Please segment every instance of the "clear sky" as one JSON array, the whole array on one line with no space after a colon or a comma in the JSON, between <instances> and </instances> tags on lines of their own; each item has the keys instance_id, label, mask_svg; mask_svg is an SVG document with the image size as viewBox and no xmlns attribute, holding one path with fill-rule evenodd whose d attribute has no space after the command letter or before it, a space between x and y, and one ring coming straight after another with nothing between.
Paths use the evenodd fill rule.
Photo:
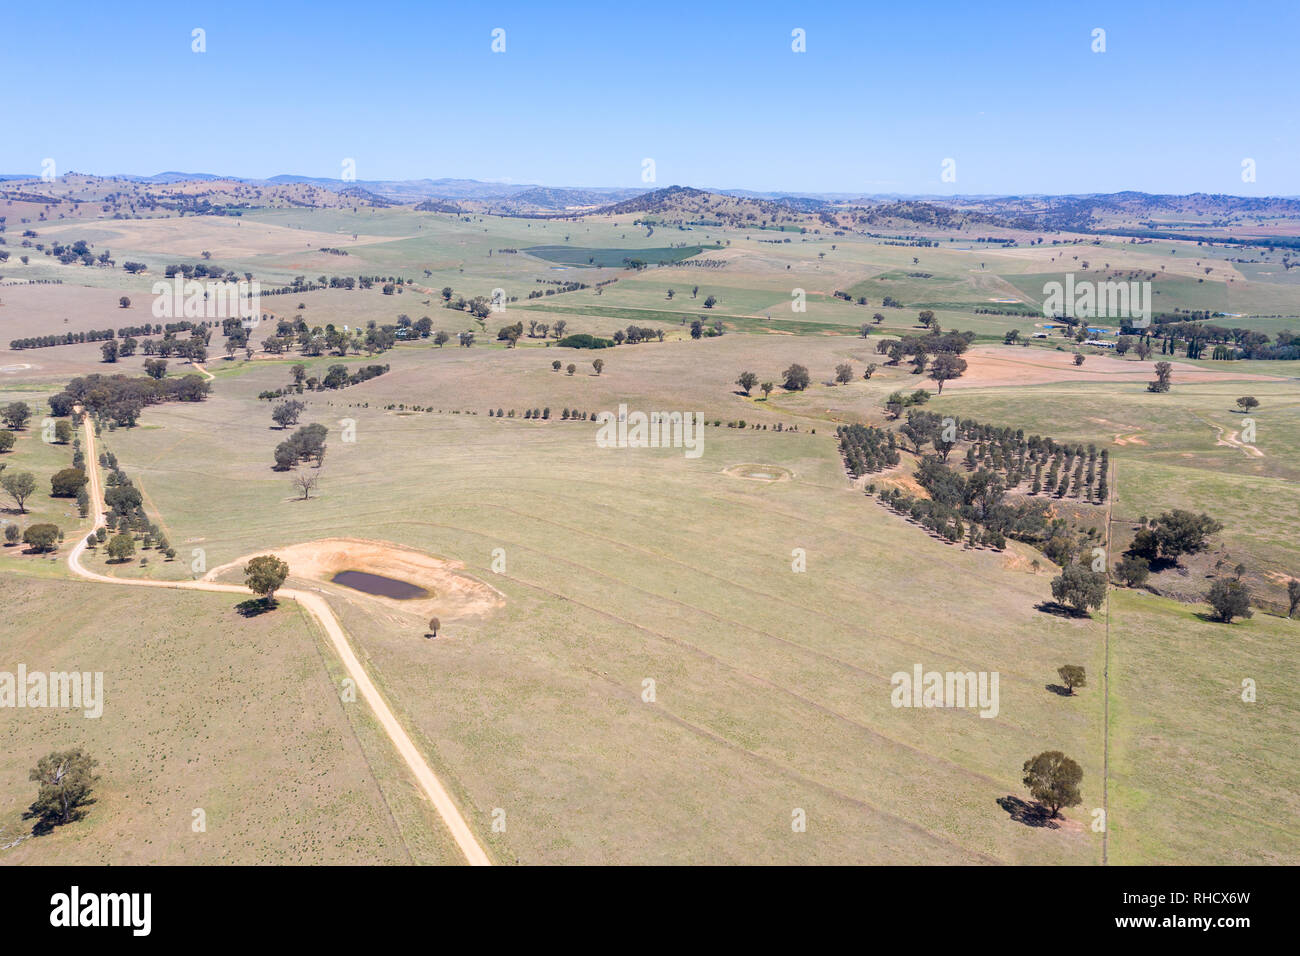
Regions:
<instances>
[{"instance_id":1,"label":"clear sky","mask_svg":"<svg viewBox=\"0 0 1300 956\"><path fill-rule=\"evenodd\" d=\"M737 3L679 2L523 3L332 2L78 3L13 3L0 18L0 173L39 173L43 158L53 158L56 172L153 173L170 170L264 177L286 173L338 178L350 157L359 180L457 177L557 185L642 186L642 160L655 160L657 185L860 193L1220 192L1244 195L1300 195L1300 137L1296 94L1300 2L969 2ZM206 53L191 52L194 28L206 30ZM806 30L806 53L791 51L794 29ZM505 30L505 53L491 52L493 29ZM1255 160L1256 182L1242 182L1242 160ZM1094 28L1105 29L1105 53L1092 52ZM954 159L955 183L941 180L944 159Z\"/></svg>"}]
</instances>

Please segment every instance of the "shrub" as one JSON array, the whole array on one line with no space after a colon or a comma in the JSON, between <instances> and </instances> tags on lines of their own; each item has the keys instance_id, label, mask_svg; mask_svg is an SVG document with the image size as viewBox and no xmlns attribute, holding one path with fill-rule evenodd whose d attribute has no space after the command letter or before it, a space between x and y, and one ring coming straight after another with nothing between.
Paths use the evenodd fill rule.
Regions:
<instances>
[{"instance_id":1,"label":"shrub","mask_svg":"<svg viewBox=\"0 0 1300 956\"><path fill-rule=\"evenodd\" d=\"M614 342L609 339L601 338L585 333L579 333L565 337L556 344L560 347L583 349L601 349L614 347Z\"/></svg>"}]
</instances>

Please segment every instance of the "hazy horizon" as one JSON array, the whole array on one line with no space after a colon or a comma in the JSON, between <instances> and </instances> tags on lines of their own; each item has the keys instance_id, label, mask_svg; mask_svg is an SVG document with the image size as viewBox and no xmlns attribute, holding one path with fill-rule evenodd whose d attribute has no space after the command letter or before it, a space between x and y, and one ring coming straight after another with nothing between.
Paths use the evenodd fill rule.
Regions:
<instances>
[{"instance_id":1,"label":"hazy horizon","mask_svg":"<svg viewBox=\"0 0 1300 956\"><path fill-rule=\"evenodd\" d=\"M383 184L459 182L520 189L533 188L568 190L651 192L671 188L687 188L716 193L744 193L758 196L857 199L974 200L1008 198L1059 198L1112 195L1130 193L1158 196L1214 195L1240 199L1268 199L1291 200L1300 199L1300 194L1269 194L1223 191L1212 193L1200 189L1189 192L1154 191L1131 188L1061 192L999 192L977 193L955 192L855 192L846 190L760 189L726 185L699 185L687 182L653 183L636 186L589 183L550 183L537 181L488 179L470 176L419 176L402 179L346 179L287 172L257 177L212 172L208 170L163 169L153 173L121 172L106 173L81 169L59 170L58 176L83 175L106 179L117 179L146 181L161 176L175 176L192 181L207 179L290 185L289 181L274 183L276 179L334 184L341 188ZM0 182L42 178L40 172L9 172L0 172Z\"/></svg>"}]
</instances>

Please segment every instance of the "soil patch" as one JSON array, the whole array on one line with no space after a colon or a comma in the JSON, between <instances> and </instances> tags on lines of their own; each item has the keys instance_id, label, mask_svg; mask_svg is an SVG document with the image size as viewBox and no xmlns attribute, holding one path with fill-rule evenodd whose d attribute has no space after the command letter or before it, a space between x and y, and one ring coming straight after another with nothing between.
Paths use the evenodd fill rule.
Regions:
<instances>
[{"instance_id":1,"label":"soil patch","mask_svg":"<svg viewBox=\"0 0 1300 956\"><path fill-rule=\"evenodd\" d=\"M744 463L725 468L723 473L731 477L758 481L771 482L788 481L792 479L793 474L790 470L780 466L751 463Z\"/></svg>"},{"instance_id":2,"label":"soil patch","mask_svg":"<svg viewBox=\"0 0 1300 956\"><path fill-rule=\"evenodd\" d=\"M470 616L485 617L506 604L503 596L497 589L465 572L464 564L386 542L347 538L332 538L275 549L273 553L289 565L291 578L315 580L338 589L334 593L356 602L373 602L395 611L400 610L424 616L437 616L444 622ZM208 580L227 570L241 569L251 555L209 572ZM379 583L390 590L401 588L403 597L379 589ZM411 587L423 595L408 594ZM356 586L363 582L369 585L363 589Z\"/></svg>"}]
</instances>

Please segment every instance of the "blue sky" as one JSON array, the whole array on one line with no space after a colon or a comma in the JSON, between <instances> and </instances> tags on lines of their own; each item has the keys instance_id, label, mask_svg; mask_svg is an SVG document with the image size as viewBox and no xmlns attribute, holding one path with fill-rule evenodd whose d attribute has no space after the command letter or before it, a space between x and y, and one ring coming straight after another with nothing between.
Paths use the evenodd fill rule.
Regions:
<instances>
[{"instance_id":1,"label":"blue sky","mask_svg":"<svg viewBox=\"0 0 1300 956\"><path fill-rule=\"evenodd\" d=\"M563 185L641 186L642 159L655 159L657 184L857 193L1052 193L1121 190L1300 196L1300 133L1295 116L1295 42L1300 33L1300 4L1294 2L1174 3L757 3L719 6L700 2L510 4L362 3L127 3L11 4L0 32L6 91L0 109L0 173L39 173L43 158L54 158L57 172L140 173L181 170L259 177L288 173L338 178L348 157L361 180L456 177ZM791 52L793 29L806 30L807 53ZM206 53L191 52L194 28L206 30ZM491 52L493 28L505 29L506 52ZM1092 52L1094 27L1106 30L1106 53ZM1256 160L1256 183L1242 182L1241 163ZM943 159L955 160L956 182L941 181Z\"/></svg>"}]
</instances>

